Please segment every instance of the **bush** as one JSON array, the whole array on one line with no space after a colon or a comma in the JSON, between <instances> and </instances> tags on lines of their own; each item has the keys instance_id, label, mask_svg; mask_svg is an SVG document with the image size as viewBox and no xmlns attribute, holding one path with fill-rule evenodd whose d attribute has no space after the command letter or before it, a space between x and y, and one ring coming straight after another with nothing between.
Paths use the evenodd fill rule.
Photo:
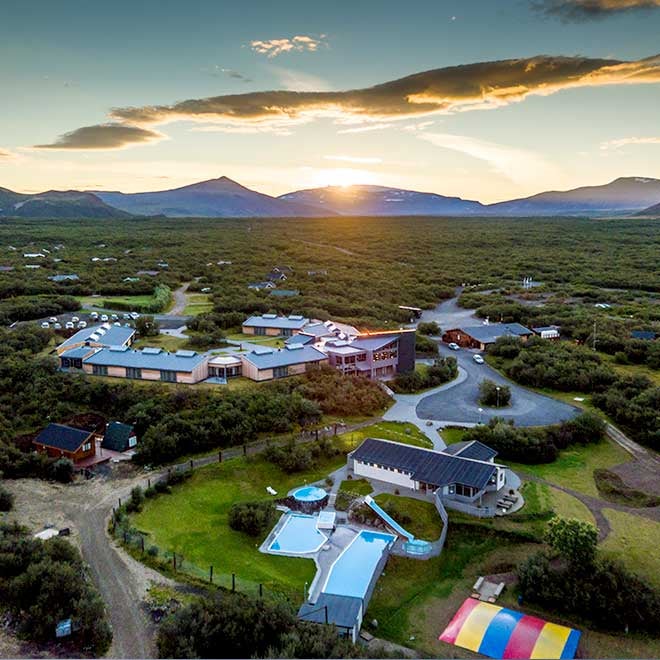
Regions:
<instances>
[{"instance_id":1,"label":"bush","mask_svg":"<svg viewBox=\"0 0 660 660\"><path fill-rule=\"evenodd\" d=\"M251 536L255 537L260 535L272 526L276 517L276 510L273 504L267 501L262 501L258 502L247 502L233 504L230 510L228 518L229 526L236 531L243 532Z\"/></svg>"},{"instance_id":2,"label":"bush","mask_svg":"<svg viewBox=\"0 0 660 660\"><path fill-rule=\"evenodd\" d=\"M156 558L159 554L159 549L156 545L152 545L148 547L147 552L148 556Z\"/></svg>"},{"instance_id":3,"label":"bush","mask_svg":"<svg viewBox=\"0 0 660 660\"><path fill-rule=\"evenodd\" d=\"M424 335L420 334L416 334L415 350L417 354L424 355L434 356L438 354L438 345L435 341Z\"/></svg>"},{"instance_id":4,"label":"bush","mask_svg":"<svg viewBox=\"0 0 660 660\"><path fill-rule=\"evenodd\" d=\"M548 523L545 534L545 541L563 558L577 570L589 570L595 560L598 540L598 530L593 524L575 519L565 519L558 517L554 517Z\"/></svg>"},{"instance_id":5,"label":"bush","mask_svg":"<svg viewBox=\"0 0 660 660\"><path fill-rule=\"evenodd\" d=\"M14 501L14 497L12 493L8 491L4 486L0 486L0 511L5 512L11 511L13 507Z\"/></svg>"},{"instance_id":6,"label":"bush","mask_svg":"<svg viewBox=\"0 0 660 660\"><path fill-rule=\"evenodd\" d=\"M502 336L497 339L495 343L490 346L488 350L489 354L506 359L513 359L518 356L522 348L522 343L519 338L511 336Z\"/></svg>"},{"instance_id":7,"label":"bush","mask_svg":"<svg viewBox=\"0 0 660 660\"><path fill-rule=\"evenodd\" d=\"M509 405L511 401L511 390L509 386L498 384L488 379L481 382L479 386L480 396L479 401L482 405L494 407L505 407Z\"/></svg>"},{"instance_id":8,"label":"bush","mask_svg":"<svg viewBox=\"0 0 660 660\"><path fill-rule=\"evenodd\" d=\"M126 504L126 509L129 513L141 511L144 501L145 497L143 490L140 486L135 486L132 490L128 501Z\"/></svg>"},{"instance_id":9,"label":"bush","mask_svg":"<svg viewBox=\"0 0 660 660\"><path fill-rule=\"evenodd\" d=\"M50 465L49 473L52 479L61 483L70 483L73 479L73 472L74 466L72 461L67 458L60 458Z\"/></svg>"},{"instance_id":10,"label":"bush","mask_svg":"<svg viewBox=\"0 0 660 660\"><path fill-rule=\"evenodd\" d=\"M441 335L441 329L437 322L432 321L430 322L420 322L417 327L417 332L422 335L437 336Z\"/></svg>"},{"instance_id":11,"label":"bush","mask_svg":"<svg viewBox=\"0 0 660 660\"><path fill-rule=\"evenodd\" d=\"M457 360L453 357L440 357L435 360L434 364L421 371L415 371L399 374L395 378L390 384L391 388L398 393L407 393L416 392L425 389L436 387L457 377L458 373Z\"/></svg>"}]
</instances>

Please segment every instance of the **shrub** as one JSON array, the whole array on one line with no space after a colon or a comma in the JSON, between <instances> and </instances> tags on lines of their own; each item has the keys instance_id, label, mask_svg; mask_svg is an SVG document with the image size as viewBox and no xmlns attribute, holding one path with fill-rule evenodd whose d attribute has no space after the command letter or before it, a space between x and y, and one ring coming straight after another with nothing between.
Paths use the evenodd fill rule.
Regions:
<instances>
[{"instance_id":1,"label":"shrub","mask_svg":"<svg viewBox=\"0 0 660 660\"><path fill-rule=\"evenodd\" d=\"M422 335L437 336L441 335L441 329L437 322L432 321L430 322L420 322L417 327L417 332Z\"/></svg>"},{"instance_id":2,"label":"shrub","mask_svg":"<svg viewBox=\"0 0 660 660\"><path fill-rule=\"evenodd\" d=\"M424 355L438 355L438 345L435 341L424 335L420 334L416 334L416 340L415 347L416 353Z\"/></svg>"},{"instance_id":3,"label":"shrub","mask_svg":"<svg viewBox=\"0 0 660 660\"><path fill-rule=\"evenodd\" d=\"M142 508L144 502L145 496L143 491L140 486L135 486L132 490L128 501L126 504L126 509L129 513L134 512L139 512Z\"/></svg>"},{"instance_id":4,"label":"shrub","mask_svg":"<svg viewBox=\"0 0 660 660\"><path fill-rule=\"evenodd\" d=\"M482 405L494 407L505 407L509 405L511 401L511 390L509 386L497 384L493 381L486 379L480 383L479 388L480 396L479 401Z\"/></svg>"},{"instance_id":5,"label":"shrub","mask_svg":"<svg viewBox=\"0 0 660 660\"><path fill-rule=\"evenodd\" d=\"M598 530L593 524L575 519L565 519L558 517L554 517L548 523L545 534L545 541L563 558L576 569L588 570L593 563L596 556L598 537Z\"/></svg>"},{"instance_id":6,"label":"shrub","mask_svg":"<svg viewBox=\"0 0 660 660\"><path fill-rule=\"evenodd\" d=\"M52 479L61 483L70 483L73 479L73 462L67 458L60 458L51 464L49 471L50 476Z\"/></svg>"},{"instance_id":7,"label":"shrub","mask_svg":"<svg viewBox=\"0 0 660 660\"><path fill-rule=\"evenodd\" d=\"M150 545L147 550L147 554L151 557L157 557L159 554L159 549L158 547L154 545Z\"/></svg>"},{"instance_id":8,"label":"shrub","mask_svg":"<svg viewBox=\"0 0 660 660\"><path fill-rule=\"evenodd\" d=\"M391 388L396 392L401 393L408 393L439 386L444 383L453 380L458 374L457 360L453 357L440 357L435 360L434 364L421 371L415 371L399 374L396 377L390 384Z\"/></svg>"},{"instance_id":9,"label":"shrub","mask_svg":"<svg viewBox=\"0 0 660 660\"><path fill-rule=\"evenodd\" d=\"M12 510L14 502L14 498L13 494L4 487L0 485L0 511L5 512Z\"/></svg>"},{"instance_id":10,"label":"shrub","mask_svg":"<svg viewBox=\"0 0 660 660\"><path fill-rule=\"evenodd\" d=\"M264 500L259 502L253 502L235 503L230 509L228 518L229 526L234 530L243 532L254 537L258 536L273 525L276 514L275 506L270 502Z\"/></svg>"}]
</instances>

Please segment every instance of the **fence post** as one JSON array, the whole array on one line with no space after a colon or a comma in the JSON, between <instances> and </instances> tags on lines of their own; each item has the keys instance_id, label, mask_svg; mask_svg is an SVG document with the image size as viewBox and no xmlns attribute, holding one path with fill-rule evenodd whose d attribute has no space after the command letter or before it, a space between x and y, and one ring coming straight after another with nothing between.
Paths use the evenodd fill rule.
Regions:
<instances>
[{"instance_id":1,"label":"fence post","mask_svg":"<svg viewBox=\"0 0 660 660\"><path fill-rule=\"evenodd\" d=\"M317 427L315 430L315 440L318 441L319 437L319 430Z\"/></svg>"},{"instance_id":2,"label":"fence post","mask_svg":"<svg viewBox=\"0 0 660 660\"><path fill-rule=\"evenodd\" d=\"M141 551L143 555L144 553L144 536L141 536Z\"/></svg>"},{"instance_id":3,"label":"fence post","mask_svg":"<svg viewBox=\"0 0 660 660\"><path fill-rule=\"evenodd\" d=\"M125 545L127 542L127 532L128 531L124 530L123 534L123 538Z\"/></svg>"},{"instance_id":4,"label":"fence post","mask_svg":"<svg viewBox=\"0 0 660 660\"><path fill-rule=\"evenodd\" d=\"M173 566L175 572L177 570L176 557L176 553L173 553Z\"/></svg>"},{"instance_id":5,"label":"fence post","mask_svg":"<svg viewBox=\"0 0 660 660\"><path fill-rule=\"evenodd\" d=\"M194 466L193 459L191 459L190 462L190 467L191 471L193 470Z\"/></svg>"},{"instance_id":6,"label":"fence post","mask_svg":"<svg viewBox=\"0 0 660 660\"><path fill-rule=\"evenodd\" d=\"M213 565L210 566L209 582L212 583L213 583Z\"/></svg>"},{"instance_id":7,"label":"fence post","mask_svg":"<svg viewBox=\"0 0 660 660\"><path fill-rule=\"evenodd\" d=\"M246 456L247 454L247 444L244 443L243 446L243 455Z\"/></svg>"},{"instance_id":8,"label":"fence post","mask_svg":"<svg viewBox=\"0 0 660 660\"><path fill-rule=\"evenodd\" d=\"M222 453L221 449L218 453L218 462L221 463L222 461Z\"/></svg>"},{"instance_id":9,"label":"fence post","mask_svg":"<svg viewBox=\"0 0 660 660\"><path fill-rule=\"evenodd\" d=\"M232 592L235 592L235 573L232 573Z\"/></svg>"},{"instance_id":10,"label":"fence post","mask_svg":"<svg viewBox=\"0 0 660 660\"><path fill-rule=\"evenodd\" d=\"M119 508L121 508L121 498L118 498Z\"/></svg>"},{"instance_id":11,"label":"fence post","mask_svg":"<svg viewBox=\"0 0 660 660\"><path fill-rule=\"evenodd\" d=\"M261 582L259 585L259 598L262 598L263 596L263 585Z\"/></svg>"},{"instance_id":12,"label":"fence post","mask_svg":"<svg viewBox=\"0 0 660 660\"><path fill-rule=\"evenodd\" d=\"M148 485L148 488L151 488L151 481L149 477L147 481Z\"/></svg>"}]
</instances>

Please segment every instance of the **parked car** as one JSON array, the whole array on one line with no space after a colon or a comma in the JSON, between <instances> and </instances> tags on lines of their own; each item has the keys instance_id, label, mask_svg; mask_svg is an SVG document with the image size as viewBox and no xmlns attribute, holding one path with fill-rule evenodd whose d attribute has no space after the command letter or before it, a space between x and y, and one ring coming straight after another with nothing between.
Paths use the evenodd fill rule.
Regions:
<instances>
[{"instance_id":1,"label":"parked car","mask_svg":"<svg viewBox=\"0 0 660 660\"><path fill-rule=\"evenodd\" d=\"M113 325L116 326L121 327L121 322L119 321L115 321Z\"/></svg>"},{"instance_id":2,"label":"parked car","mask_svg":"<svg viewBox=\"0 0 660 660\"><path fill-rule=\"evenodd\" d=\"M113 321L117 321L119 318L120 317L116 314L112 314L111 317L111 318Z\"/></svg>"},{"instance_id":3,"label":"parked car","mask_svg":"<svg viewBox=\"0 0 660 660\"><path fill-rule=\"evenodd\" d=\"M99 315L98 312L93 311L93 312L90 313L90 317L94 320L98 319Z\"/></svg>"},{"instance_id":4,"label":"parked car","mask_svg":"<svg viewBox=\"0 0 660 660\"><path fill-rule=\"evenodd\" d=\"M131 315L128 313L124 313L122 316L123 319L125 320L129 320L131 319Z\"/></svg>"},{"instance_id":5,"label":"parked car","mask_svg":"<svg viewBox=\"0 0 660 660\"><path fill-rule=\"evenodd\" d=\"M54 324L53 327L56 330L60 330L62 329L62 325L58 322Z\"/></svg>"},{"instance_id":6,"label":"parked car","mask_svg":"<svg viewBox=\"0 0 660 660\"><path fill-rule=\"evenodd\" d=\"M451 350L457 351L460 347L454 342L452 342L448 344L448 348Z\"/></svg>"},{"instance_id":7,"label":"parked car","mask_svg":"<svg viewBox=\"0 0 660 660\"><path fill-rule=\"evenodd\" d=\"M50 323L56 323L58 321L57 317L50 317L49 320Z\"/></svg>"},{"instance_id":8,"label":"parked car","mask_svg":"<svg viewBox=\"0 0 660 660\"><path fill-rule=\"evenodd\" d=\"M484 358L479 354L474 354L473 357L473 361L478 364L484 364Z\"/></svg>"},{"instance_id":9,"label":"parked car","mask_svg":"<svg viewBox=\"0 0 660 660\"><path fill-rule=\"evenodd\" d=\"M71 322L76 323L78 323L80 319L76 316L74 316L71 318Z\"/></svg>"},{"instance_id":10,"label":"parked car","mask_svg":"<svg viewBox=\"0 0 660 660\"><path fill-rule=\"evenodd\" d=\"M136 312L131 312L130 315L133 320L135 320L140 317L140 314Z\"/></svg>"},{"instance_id":11,"label":"parked car","mask_svg":"<svg viewBox=\"0 0 660 660\"><path fill-rule=\"evenodd\" d=\"M131 328L132 328L132 325L130 323L126 323L125 322L124 327Z\"/></svg>"},{"instance_id":12,"label":"parked car","mask_svg":"<svg viewBox=\"0 0 660 660\"><path fill-rule=\"evenodd\" d=\"M67 323L66 321L65 328L68 329L72 329L74 328L74 324L72 321L68 321Z\"/></svg>"},{"instance_id":13,"label":"parked car","mask_svg":"<svg viewBox=\"0 0 660 660\"><path fill-rule=\"evenodd\" d=\"M109 319L107 315L106 314L102 314L104 315L101 315L100 320L103 322L107 322Z\"/></svg>"},{"instance_id":14,"label":"parked car","mask_svg":"<svg viewBox=\"0 0 660 660\"><path fill-rule=\"evenodd\" d=\"M78 321L78 326L77 326L79 329L83 329L87 327L87 322L85 321L80 321L79 323Z\"/></svg>"},{"instance_id":15,"label":"parked car","mask_svg":"<svg viewBox=\"0 0 660 660\"><path fill-rule=\"evenodd\" d=\"M42 328L46 329L50 327L49 322L45 321L41 323L41 328Z\"/></svg>"}]
</instances>

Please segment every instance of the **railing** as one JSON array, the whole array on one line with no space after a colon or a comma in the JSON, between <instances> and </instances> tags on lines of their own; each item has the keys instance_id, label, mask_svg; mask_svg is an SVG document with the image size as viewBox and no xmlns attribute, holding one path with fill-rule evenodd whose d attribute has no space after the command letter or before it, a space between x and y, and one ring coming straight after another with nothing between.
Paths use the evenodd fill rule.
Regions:
<instances>
[{"instance_id":1,"label":"railing","mask_svg":"<svg viewBox=\"0 0 660 660\"><path fill-rule=\"evenodd\" d=\"M491 506L481 506L481 507L447 498L442 502L446 508L459 511L476 517L485 518L495 517L496 513L496 508Z\"/></svg>"},{"instance_id":2,"label":"railing","mask_svg":"<svg viewBox=\"0 0 660 660\"><path fill-rule=\"evenodd\" d=\"M441 552L442 552L446 538L448 527L448 515L444 505L437 489L434 494L434 503L440 517L443 523L443 525L440 537L438 540L438 544Z\"/></svg>"}]
</instances>

